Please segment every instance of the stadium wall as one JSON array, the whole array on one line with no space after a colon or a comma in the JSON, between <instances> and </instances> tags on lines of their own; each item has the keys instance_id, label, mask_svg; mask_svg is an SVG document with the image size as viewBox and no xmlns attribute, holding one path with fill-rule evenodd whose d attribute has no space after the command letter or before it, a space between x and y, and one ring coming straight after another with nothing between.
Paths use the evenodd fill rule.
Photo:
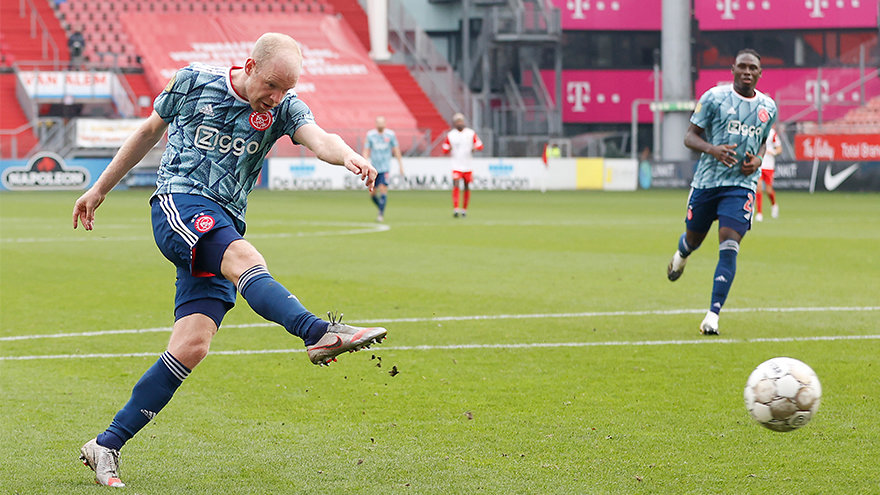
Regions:
<instances>
[{"instance_id":1,"label":"stadium wall","mask_svg":"<svg viewBox=\"0 0 880 495\"><path fill-rule=\"evenodd\" d=\"M774 189L829 192L835 191L856 192L880 192L880 162L824 161L777 161L775 169L773 184ZM643 161L639 164L638 179L639 189L688 189L694 174L696 163L691 161L683 162L661 161L655 162Z\"/></svg>"},{"instance_id":2,"label":"stadium wall","mask_svg":"<svg viewBox=\"0 0 880 495\"><path fill-rule=\"evenodd\" d=\"M472 164L474 179L471 187L476 190L553 190L578 189L635 190L637 182L637 163L633 160L620 160L576 158L551 160L547 166L539 158L474 158ZM357 178L342 168L327 165L315 158L274 158L269 160L268 187L275 190L301 190L358 189L363 187ZM426 157L405 159L405 177L395 173L388 178L392 189L430 190L448 190L452 188L450 159Z\"/></svg>"},{"instance_id":3,"label":"stadium wall","mask_svg":"<svg viewBox=\"0 0 880 495\"><path fill-rule=\"evenodd\" d=\"M473 188L483 190L580 190L633 191L637 189L688 189L695 169L695 162L643 161L639 163L632 159L566 158L550 159L547 166L538 158L494 158L475 158L472 163L474 174ZM91 186L109 163L110 158L89 158L65 159L53 153L42 152L27 160L0 160L0 191L65 190L83 190ZM816 161L779 161L776 166L774 188L784 190L847 191L880 192L880 161ZM360 180L343 168L329 165L316 158L269 158L266 162L257 186L274 190L363 190ZM451 190L451 163L449 158L424 157L405 159L406 176L394 174L389 177L390 188L400 190ZM156 171L155 167L136 167L117 188L140 187L151 188L155 185Z\"/></svg>"}]
</instances>

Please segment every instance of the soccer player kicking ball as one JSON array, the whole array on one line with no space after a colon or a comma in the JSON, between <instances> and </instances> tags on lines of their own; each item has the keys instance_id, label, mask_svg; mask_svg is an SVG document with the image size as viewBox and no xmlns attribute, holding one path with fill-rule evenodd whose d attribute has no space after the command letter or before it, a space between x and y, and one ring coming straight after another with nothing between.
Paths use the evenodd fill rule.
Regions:
<instances>
[{"instance_id":1,"label":"soccer player kicking ball","mask_svg":"<svg viewBox=\"0 0 880 495\"><path fill-rule=\"evenodd\" d=\"M392 153L397 160L401 176L404 175L401 152L394 131L386 128L385 116L378 116L376 120L376 127L368 132L365 139L365 146L363 156L371 162L378 172L375 183L376 187L370 192L372 201L378 209L377 222L382 222L384 218L384 212L387 204L388 176L390 172Z\"/></svg>"},{"instance_id":2,"label":"soccer player kicking ball","mask_svg":"<svg viewBox=\"0 0 880 495\"><path fill-rule=\"evenodd\" d=\"M702 95L690 120L684 143L690 149L701 152L688 202L685 233L681 235L677 249L667 268L668 279L673 282L681 276L689 255L701 245L715 219L719 222L719 259L715 270L710 309L700 325L701 334L718 335L719 313L727 298L736 270L736 260L742 238L750 228L757 181L768 134L777 117L777 107L773 100L755 89L762 72L759 54L752 49L744 49L737 54L732 70L734 78L733 84L712 88Z\"/></svg>"},{"instance_id":3,"label":"soccer player kicking ball","mask_svg":"<svg viewBox=\"0 0 880 495\"><path fill-rule=\"evenodd\" d=\"M118 468L119 450L168 403L176 390L205 356L226 312L234 305L237 290L257 314L280 325L304 341L311 363L326 365L341 353L358 350L385 338L385 328L361 328L345 325L335 318L325 322L306 310L296 298L271 276L261 255L244 237L247 196L254 187L267 152L283 134L313 151L321 160L344 167L361 178L371 190L377 174L375 169L336 135L327 133L317 125L307 105L292 91L302 71L302 53L297 42L284 34L266 33L257 40L244 67L221 68L194 64L178 71L155 101L152 114L125 142L93 187L77 199L73 211L73 228L80 222L86 230L94 229L95 211L110 191L168 131L168 142L159 168L157 188L150 200L155 241L163 255L176 265L177 275L173 328L168 347L134 386L130 399L116 415L107 429L81 448L81 460L95 471L97 483L121 488Z\"/></svg>"},{"instance_id":4,"label":"soccer player kicking ball","mask_svg":"<svg viewBox=\"0 0 880 495\"><path fill-rule=\"evenodd\" d=\"M451 155L453 162L452 176L453 184L452 196L453 196L454 217L466 217L470 196L470 187L473 177L471 162L473 151L483 150L483 144L474 130L466 126L464 115L457 112L453 117L453 124L454 128L449 131L442 145L443 152ZM459 208L459 193L463 188L462 208Z\"/></svg>"}]
</instances>

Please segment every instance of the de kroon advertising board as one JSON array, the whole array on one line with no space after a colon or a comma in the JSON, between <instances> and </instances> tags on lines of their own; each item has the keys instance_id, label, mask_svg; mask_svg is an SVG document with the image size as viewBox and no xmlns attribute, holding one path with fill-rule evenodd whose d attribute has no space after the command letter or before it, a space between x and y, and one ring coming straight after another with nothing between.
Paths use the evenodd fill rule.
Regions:
<instances>
[{"instance_id":1,"label":"de kroon advertising board","mask_svg":"<svg viewBox=\"0 0 880 495\"><path fill-rule=\"evenodd\" d=\"M863 162L850 161L842 162L827 161L819 162L806 161L788 162L777 161L773 184L775 189L788 190L810 190L813 184L815 191L880 192L880 161ZM639 185L640 189L659 188L675 188L680 189L689 188L694 174L696 162L692 161L682 162L663 161L655 162L644 161L639 164Z\"/></svg>"}]
</instances>

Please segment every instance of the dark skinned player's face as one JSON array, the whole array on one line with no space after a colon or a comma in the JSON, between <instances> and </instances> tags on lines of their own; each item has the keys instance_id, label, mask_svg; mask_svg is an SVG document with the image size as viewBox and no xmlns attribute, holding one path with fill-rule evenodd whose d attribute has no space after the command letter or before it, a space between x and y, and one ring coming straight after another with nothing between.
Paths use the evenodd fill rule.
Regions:
<instances>
[{"instance_id":1,"label":"dark skinned player's face","mask_svg":"<svg viewBox=\"0 0 880 495\"><path fill-rule=\"evenodd\" d=\"M762 73L760 62L758 58L751 54L742 54L737 57L734 65L732 71L734 78L734 89L743 96L750 97L754 96L754 91L758 81Z\"/></svg>"}]
</instances>

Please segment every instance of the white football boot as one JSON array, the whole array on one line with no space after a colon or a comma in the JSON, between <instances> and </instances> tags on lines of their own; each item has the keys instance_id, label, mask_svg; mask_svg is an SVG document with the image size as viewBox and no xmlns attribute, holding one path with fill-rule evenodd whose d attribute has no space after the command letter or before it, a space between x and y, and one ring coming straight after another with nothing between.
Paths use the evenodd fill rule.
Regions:
<instances>
[{"instance_id":1,"label":"white football boot","mask_svg":"<svg viewBox=\"0 0 880 495\"><path fill-rule=\"evenodd\" d=\"M669 263L667 269L667 276L670 281L676 281L682 274L684 269L687 262L687 258L681 256L680 252L676 250L671 261Z\"/></svg>"},{"instance_id":2,"label":"white football boot","mask_svg":"<svg viewBox=\"0 0 880 495\"><path fill-rule=\"evenodd\" d=\"M719 315L709 310L700 325L700 330L701 334L706 335L719 335Z\"/></svg>"},{"instance_id":3,"label":"white football boot","mask_svg":"<svg viewBox=\"0 0 880 495\"><path fill-rule=\"evenodd\" d=\"M95 472L96 483L107 486L120 488L126 486L119 478L118 471L120 451L107 448L97 444L96 439L93 439L82 446L80 460Z\"/></svg>"},{"instance_id":4,"label":"white football boot","mask_svg":"<svg viewBox=\"0 0 880 495\"><path fill-rule=\"evenodd\" d=\"M341 323L342 315L338 319L328 313L330 324L324 336L315 344L307 347L307 354L314 365L327 365L331 362L335 362L338 355L344 352L354 352L364 348L369 348L372 343L379 343L386 338L387 330L381 327L365 328L357 327Z\"/></svg>"}]
</instances>

